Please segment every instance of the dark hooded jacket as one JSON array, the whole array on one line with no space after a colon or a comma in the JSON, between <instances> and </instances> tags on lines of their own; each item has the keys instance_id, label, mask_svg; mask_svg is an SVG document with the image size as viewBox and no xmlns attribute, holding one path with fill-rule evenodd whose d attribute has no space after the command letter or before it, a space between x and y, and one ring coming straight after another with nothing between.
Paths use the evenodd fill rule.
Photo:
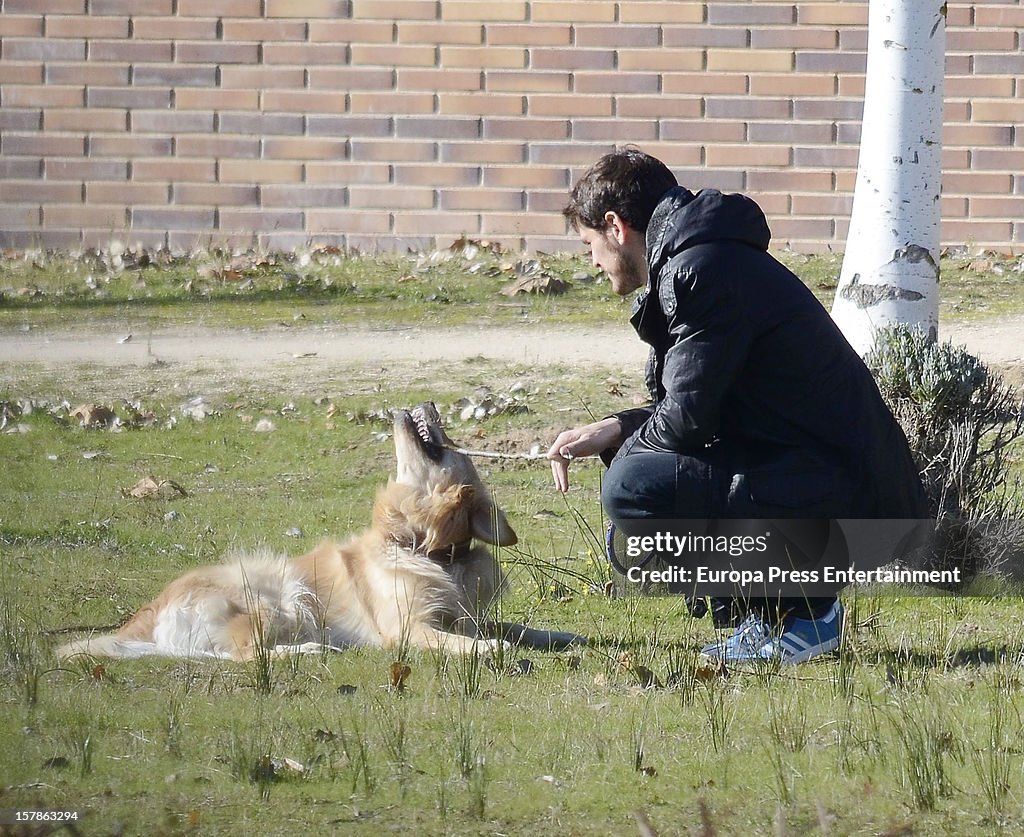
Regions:
<instances>
[{"instance_id":1,"label":"dark hooded jacket","mask_svg":"<svg viewBox=\"0 0 1024 837\"><path fill-rule=\"evenodd\" d=\"M695 194L679 186L666 193L655 210L646 233L650 283L636 300L631 321L641 338L652 347L646 376L654 405L618 414L627 440L618 455L640 450L665 451L701 457L710 450L727 449L737 471L775 470L774 492L786 507L815 506L813 486L839 476L848 488L840 508L829 511L832 516L918 518L927 516L927 504L906 438L883 399L868 369L814 296L793 273L767 253L770 233L764 214L753 199L706 189Z\"/></svg>"}]
</instances>

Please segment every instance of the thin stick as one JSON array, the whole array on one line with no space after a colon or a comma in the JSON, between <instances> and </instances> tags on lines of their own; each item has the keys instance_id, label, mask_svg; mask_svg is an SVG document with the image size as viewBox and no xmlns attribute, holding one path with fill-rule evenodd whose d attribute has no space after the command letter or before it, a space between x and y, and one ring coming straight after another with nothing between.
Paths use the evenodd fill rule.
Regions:
<instances>
[{"instance_id":1,"label":"thin stick","mask_svg":"<svg viewBox=\"0 0 1024 837\"><path fill-rule=\"evenodd\" d=\"M514 452L510 453L494 451L472 450L459 447L449 447L448 449L461 454L472 457L492 458L499 459L532 460L531 461L547 459L546 453L518 453Z\"/></svg>"}]
</instances>

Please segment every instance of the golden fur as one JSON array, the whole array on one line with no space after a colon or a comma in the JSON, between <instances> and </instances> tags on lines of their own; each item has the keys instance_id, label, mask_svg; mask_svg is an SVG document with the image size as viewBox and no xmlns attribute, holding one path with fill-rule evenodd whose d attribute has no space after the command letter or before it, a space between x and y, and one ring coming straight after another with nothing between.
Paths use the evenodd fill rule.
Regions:
<instances>
[{"instance_id":1,"label":"golden fur","mask_svg":"<svg viewBox=\"0 0 1024 837\"><path fill-rule=\"evenodd\" d=\"M355 645L390 646L405 644L454 652L491 649L498 640L477 639L478 617L503 584L500 568L489 550L477 541L501 546L516 543L516 535L482 484L469 458L452 450L432 404L425 404L411 412L397 412L394 424L398 476L377 493L371 529L341 544L326 541L307 554L291 558L251 552L230 556L222 565L194 569L172 582L115 633L73 641L57 651L61 658L79 654L132 657L152 654L177 657L210 656L246 661L265 648L275 653L303 653Z\"/></svg>"}]
</instances>

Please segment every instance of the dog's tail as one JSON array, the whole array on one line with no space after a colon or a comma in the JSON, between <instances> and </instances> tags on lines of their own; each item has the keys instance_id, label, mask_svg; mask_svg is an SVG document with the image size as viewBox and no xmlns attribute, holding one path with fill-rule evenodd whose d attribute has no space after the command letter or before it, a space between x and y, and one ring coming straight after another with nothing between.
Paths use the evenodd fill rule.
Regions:
<instances>
[{"instance_id":1,"label":"dog's tail","mask_svg":"<svg viewBox=\"0 0 1024 837\"><path fill-rule=\"evenodd\" d=\"M125 639L116 634L105 634L72 641L58 648L55 652L58 658L63 660L79 656L126 658L136 658L160 653L157 646L154 642L132 639Z\"/></svg>"}]
</instances>

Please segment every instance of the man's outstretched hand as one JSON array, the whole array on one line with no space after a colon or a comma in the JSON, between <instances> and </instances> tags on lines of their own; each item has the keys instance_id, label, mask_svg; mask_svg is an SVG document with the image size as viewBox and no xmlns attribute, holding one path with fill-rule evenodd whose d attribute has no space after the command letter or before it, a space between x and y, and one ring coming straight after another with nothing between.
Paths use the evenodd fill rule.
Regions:
<instances>
[{"instance_id":1,"label":"man's outstretched hand","mask_svg":"<svg viewBox=\"0 0 1024 837\"><path fill-rule=\"evenodd\" d=\"M595 455L609 448L618 447L622 442L622 429L618 418L610 417L581 427L564 431L559 434L547 452L547 457L551 462L551 469L556 489L563 493L569 489L568 467L571 459Z\"/></svg>"}]
</instances>

